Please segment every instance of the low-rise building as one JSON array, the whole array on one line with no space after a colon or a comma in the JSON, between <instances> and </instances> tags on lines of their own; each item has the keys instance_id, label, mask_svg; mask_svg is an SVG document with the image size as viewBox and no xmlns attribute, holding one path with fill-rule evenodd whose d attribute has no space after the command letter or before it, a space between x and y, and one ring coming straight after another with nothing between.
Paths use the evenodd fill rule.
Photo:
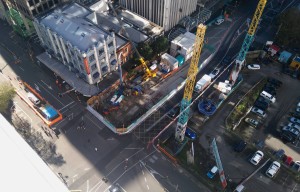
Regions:
<instances>
[{"instance_id":1,"label":"low-rise building","mask_svg":"<svg viewBox=\"0 0 300 192\"><path fill-rule=\"evenodd\" d=\"M185 61L186 61L192 57L195 40L196 36L192 33L188 32L185 33L180 35L173 40L171 42L170 50L170 54L174 57L178 56L176 55L181 55L183 56Z\"/></svg>"}]
</instances>

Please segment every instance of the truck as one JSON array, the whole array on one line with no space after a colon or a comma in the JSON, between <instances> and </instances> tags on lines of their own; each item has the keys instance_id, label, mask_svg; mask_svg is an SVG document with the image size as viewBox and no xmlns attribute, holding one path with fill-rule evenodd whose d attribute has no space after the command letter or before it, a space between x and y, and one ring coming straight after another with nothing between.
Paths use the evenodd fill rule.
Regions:
<instances>
[{"instance_id":1,"label":"truck","mask_svg":"<svg viewBox=\"0 0 300 192\"><path fill-rule=\"evenodd\" d=\"M194 89L195 92L199 93L201 92L210 84L212 79L209 75L205 74L199 81L198 80Z\"/></svg>"}]
</instances>

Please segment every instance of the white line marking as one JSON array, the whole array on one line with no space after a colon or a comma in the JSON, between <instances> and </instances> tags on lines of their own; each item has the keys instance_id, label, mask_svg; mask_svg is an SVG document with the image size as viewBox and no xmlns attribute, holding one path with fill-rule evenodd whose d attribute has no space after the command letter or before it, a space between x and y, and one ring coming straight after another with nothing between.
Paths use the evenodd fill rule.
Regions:
<instances>
[{"instance_id":1,"label":"white line marking","mask_svg":"<svg viewBox=\"0 0 300 192\"><path fill-rule=\"evenodd\" d=\"M144 171L142 169L142 173L144 176ZM140 163L140 165L141 165L141 164Z\"/></svg>"},{"instance_id":2,"label":"white line marking","mask_svg":"<svg viewBox=\"0 0 300 192\"><path fill-rule=\"evenodd\" d=\"M19 65L19 67L22 71L26 71L21 67Z\"/></svg>"},{"instance_id":3,"label":"white line marking","mask_svg":"<svg viewBox=\"0 0 300 192\"><path fill-rule=\"evenodd\" d=\"M293 192L296 188L298 184L296 183L294 187L291 192Z\"/></svg>"},{"instance_id":4,"label":"white line marking","mask_svg":"<svg viewBox=\"0 0 300 192\"><path fill-rule=\"evenodd\" d=\"M89 180L87 180L87 192L89 192Z\"/></svg>"},{"instance_id":5,"label":"white line marking","mask_svg":"<svg viewBox=\"0 0 300 192\"><path fill-rule=\"evenodd\" d=\"M54 95L47 90L44 86L39 83L38 83L43 89L44 87L44 90L48 93L57 101L62 105L64 105L61 101L57 99Z\"/></svg>"},{"instance_id":6,"label":"white line marking","mask_svg":"<svg viewBox=\"0 0 300 192\"><path fill-rule=\"evenodd\" d=\"M145 176L144 179L146 183L147 181L146 177Z\"/></svg>"},{"instance_id":7,"label":"white line marking","mask_svg":"<svg viewBox=\"0 0 300 192\"><path fill-rule=\"evenodd\" d=\"M71 102L63 107L64 108L59 109L59 111L60 111L65 108L74 103L74 101Z\"/></svg>"},{"instance_id":8,"label":"white line marking","mask_svg":"<svg viewBox=\"0 0 300 192\"><path fill-rule=\"evenodd\" d=\"M78 174L75 174L73 177L73 178L78 176Z\"/></svg>"},{"instance_id":9,"label":"white line marking","mask_svg":"<svg viewBox=\"0 0 300 192\"><path fill-rule=\"evenodd\" d=\"M148 190L150 189L148 185L146 185Z\"/></svg>"}]
</instances>

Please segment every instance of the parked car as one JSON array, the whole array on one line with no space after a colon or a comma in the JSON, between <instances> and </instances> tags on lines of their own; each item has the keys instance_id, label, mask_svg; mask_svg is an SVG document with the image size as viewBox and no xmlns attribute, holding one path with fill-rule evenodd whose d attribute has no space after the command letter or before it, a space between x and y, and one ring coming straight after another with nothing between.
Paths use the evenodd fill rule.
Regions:
<instances>
[{"instance_id":1,"label":"parked car","mask_svg":"<svg viewBox=\"0 0 300 192\"><path fill-rule=\"evenodd\" d=\"M261 101L256 100L254 104L254 106L263 110L264 111L266 111L268 108L268 103L264 102L259 102Z\"/></svg>"},{"instance_id":2,"label":"parked car","mask_svg":"<svg viewBox=\"0 0 300 192\"><path fill-rule=\"evenodd\" d=\"M215 167L212 167L210 171L208 171L207 176L211 179L215 176L218 170L217 166L213 166Z\"/></svg>"},{"instance_id":3,"label":"parked car","mask_svg":"<svg viewBox=\"0 0 300 192\"><path fill-rule=\"evenodd\" d=\"M292 167L295 171L300 172L300 161L295 161L293 166Z\"/></svg>"},{"instance_id":4,"label":"parked car","mask_svg":"<svg viewBox=\"0 0 300 192\"><path fill-rule=\"evenodd\" d=\"M258 126L259 122L255 120L250 118L246 118L245 121L247 123L253 127L257 128L256 127Z\"/></svg>"},{"instance_id":5,"label":"parked car","mask_svg":"<svg viewBox=\"0 0 300 192\"><path fill-rule=\"evenodd\" d=\"M296 110L296 112L300 113L300 107L297 107Z\"/></svg>"},{"instance_id":6,"label":"parked car","mask_svg":"<svg viewBox=\"0 0 300 192\"><path fill-rule=\"evenodd\" d=\"M280 136L281 139L285 144L286 142L295 143L296 139L293 137L289 131L282 131L282 134Z\"/></svg>"},{"instance_id":7,"label":"parked car","mask_svg":"<svg viewBox=\"0 0 300 192\"><path fill-rule=\"evenodd\" d=\"M230 64L232 60L233 59L229 56L227 56L222 60L221 64L224 66L226 66Z\"/></svg>"},{"instance_id":8,"label":"parked car","mask_svg":"<svg viewBox=\"0 0 300 192\"><path fill-rule=\"evenodd\" d=\"M298 129L294 127L286 126L285 125L282 129L282 131L286 131L290 133L292 137L295 137L293 138L298 139L300 135L300 133Z\"/></svg>"},{"instance_id":9,"label":"parked car","mask_svg":"<svg viewBox=\"0 0 300 192\"><path fill-rule=\"evenodd\" d=\"M293 117L291 117L289 118L290 122L298 124L300 124L300 119Z\"/></svg>"},{"instance_id":10,"label":"parked car","mask_svg":"<svg viewBox=\"0 0 300 192\"><path fill-rule=\"evenodd\" d=\"M300 107L300 102L298 102L297 105L297 107Z\"/></svg>"},{"instance_id":11,"label":"parked car","mask_svg":"<svg viewBox=\"0 0 300 192\"><path fill-rule=\"evenodd\" d=\"M241 152L246 148L247 144L244 140L240 140L234 147L234 151L239 152Z\"/></svg>"},{"instance_id":12,"label":"parked car","mask_svg":"<svg viewBox=\"0 0 300 192\"><path fill-rule=\"evenodd\" d=\"M256 64L249 64L247 67L248 69L253 70L259 70L260 69L260 65Z\"/></svg>"},{"instance_id":13,"label":"parked car","mask_svg":"<svg viewBox=\"0 0 300 192\"><path fill-rule=\"evenodd\" d=\"M185 135L186 136L192 140L195 140L197 138L197 134L189 128L186 128Z\"/></svg>"},{"instance_id":14,"label":"parked car","mask_svg":"<svg viewBox=\"0 0 300 192\"><path fill-rule=\"evenodd\" d=\"M109 192L123 192L123 191L119 184L114 184L109 187Z\"/></svg>"},{"instance_id":15,"label":"parked car","mask_svg":"<svg viewBox=\"0 0 300 192\"><path fill-rule=\"evenodd\" d=\"M264 156L264 153L261 151L259 150L255 152L250 161L253 165L258 165L260 161L261 161Z\"/></svg>"},{"instance_id":16,"label":"parked car","mask_svg":"<svg viewBox=\"0 0 300 192\"><path fill-rule=\"evenodd\" d=\"M213 80L220 72L220 69L217 68L213 70L209 75Z\"/></svg>"},{"instance_id":17,"label":"parked car","mask_svg":"<svg viewBox=\"0 0 300 192\"><path fill-rule=\"evenodd\" d=\"M269 105L270 105L271 101L267 99L263 98L265 97L259 96L257 100L258 101L266 103Z\"/></svg>"},{"instance_id":18,"label":"parked car","mask_svg":"<svg viewBox=\"0 0 300 192\"><path fill-rule=\"evenodd\" d=\"M300 119L300 112L292 112L291 115L292 116L297 118Z\"/></svg>"},{"instance_id":19,"label":"parked car","mask_svg":"<svg viewBox=\"0 0 300 192\"><path fill-rule=\"evenodd\" d=\"M251 112L255 113L256 114L261 117L265 117L266 115L266 113L262 110L256 107L252 107Z\"/></svg>"},{"instance_id":20,"label":"parked car","mask_svg":"<svg viewBox=\"0 0 300 192\"><path fill-rule=\"evenodd\" d=\"M168 116L172 118L176 117L180 112L180 106L177 106L173 108L169 111Z\"/></svg>"},{"instance_id":21,"label":"parked car","mask_svg":"<svg viewBox=\"0 0 300 192\"><path fill-rule=\"evenodd\" d=\"M300 132L300 125L299 125L295 123L288 123L287 126L295 128L299 130Z\"/></svg>"},{"instance_id":22,"label":"parked car","mask_svg":"<svg viewBox=\"0 0 300 192\"><path fill-rule=\"evenodd\" d=\"M282 86L282 82L281 81L274 78L268 78L268 82L274 85L278 88Z\"/></svg>"},{"instance_id":23,"label":"parked car","mask_svg":"<svg viewBox=\"0 0 300 192\"><path fill-rule=\"evenodd\" d=\"M216 20L215 24L218 25L222 24L225 20L222 18L220 18Z\"/></svg>"},{"instance_id":24,"label":"parked car","mask_svg":"<svg viewBox=\"0 0 300 192\"><path fill-rule=\"evenodd\" d=\"M279 170L281 166L279 162L275 161L274 160L266 172L266 175L271 178L275 177L274 176Z\"/></svg>"}]
</instances>

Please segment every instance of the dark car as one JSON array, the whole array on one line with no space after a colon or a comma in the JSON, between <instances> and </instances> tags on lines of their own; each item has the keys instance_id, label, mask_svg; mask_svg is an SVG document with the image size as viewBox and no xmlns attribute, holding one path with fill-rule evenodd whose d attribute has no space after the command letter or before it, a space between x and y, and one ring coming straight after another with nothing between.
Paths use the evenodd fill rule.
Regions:
<instances>
[{"instance_id":1,"label":"dark car","mask_svg":"<svg viewBox=\"0 0 300 192\"><path fill-rule=\"evenodd\" d=\"M282 82L274 78L268 78L268 82L274 85L278 88L282 86Z\"/></svg>"},{"instance_id":2,"label":"dark car","mask_svg":"<svg viewBox=\"0 0 300 192\"><path fill-rule=\"evenodd\" d=\"M188 128L186 128L185 135L186 136L192 140L195 140L197 138L197 134L195 132Z\"/></svg>"},{"instance_id":3,"label":"dark car","mask_svg":"<svg viewBox=\"0 0 300 192\"><path fill-rule=\"evenodd\" d=\"M297 138L293 137L293 135L288 131L283 131L281 135L281 138L283 142L286 142L295 143L296 139Z\"/></svg>"},{"instance_id":4,"label":"dark car","mask_svg":"<svg viewBox=\"0 0 300 192\"><path fill-rule=\"evenodd\" d=\"M300 119L300 112L292 112L291 114L292 116Z\"/></svg>"},{"instance_id":5,"label":"dark car","mask_svg":"<svg viewBox=\"0 0 300 192\"><path fill-rule=\"evenodd\" d=\"M240 140L234 147L234 151L239 152L241 152L246 148L247 144L244 140Z\"/></svg>"},{"instance_id":6,"label":"dark car","mask_svg":"<svg viewBox=\"0 0 300 192\"><path fill-rule=\"evenodd\" d=\"M232 58L228 56L227 56L222 60L221 64L224 66L225 66L229 65L232 60Z\"/></svg>"},{"instance_id":7,"label":"dark car","mask_svg":"<svg viewBox=\"0 0 300 192\"><path fill-rule=\"evenodd\" d=\"M257 100L257 101L267 103L269 106L271 102L271 101L267 99L263 98L265 97L259 96Z\"/></svg>"},{"instance_id":8,"label":"dark car","mask_svg":"<svg viewBox=\"0 0 300 192\"><path fill-rule=\"evenodd\" d=\"M257 100L256 100L254 104L254 106L263 110L264 111L266 111L268 108L268 104L265 102L261 102Z\"/></svg>"},{"instance_id":9,"label":"dark car","mask_svg":"<svg viewBox=\"0 0 300 192\"><path fill-rule=\"evenodd\" d=\"M175 107L169 111L168 116L172 118L176 117L180 112L180 106L177 106Z\"/></svg>"}]
</instances>

